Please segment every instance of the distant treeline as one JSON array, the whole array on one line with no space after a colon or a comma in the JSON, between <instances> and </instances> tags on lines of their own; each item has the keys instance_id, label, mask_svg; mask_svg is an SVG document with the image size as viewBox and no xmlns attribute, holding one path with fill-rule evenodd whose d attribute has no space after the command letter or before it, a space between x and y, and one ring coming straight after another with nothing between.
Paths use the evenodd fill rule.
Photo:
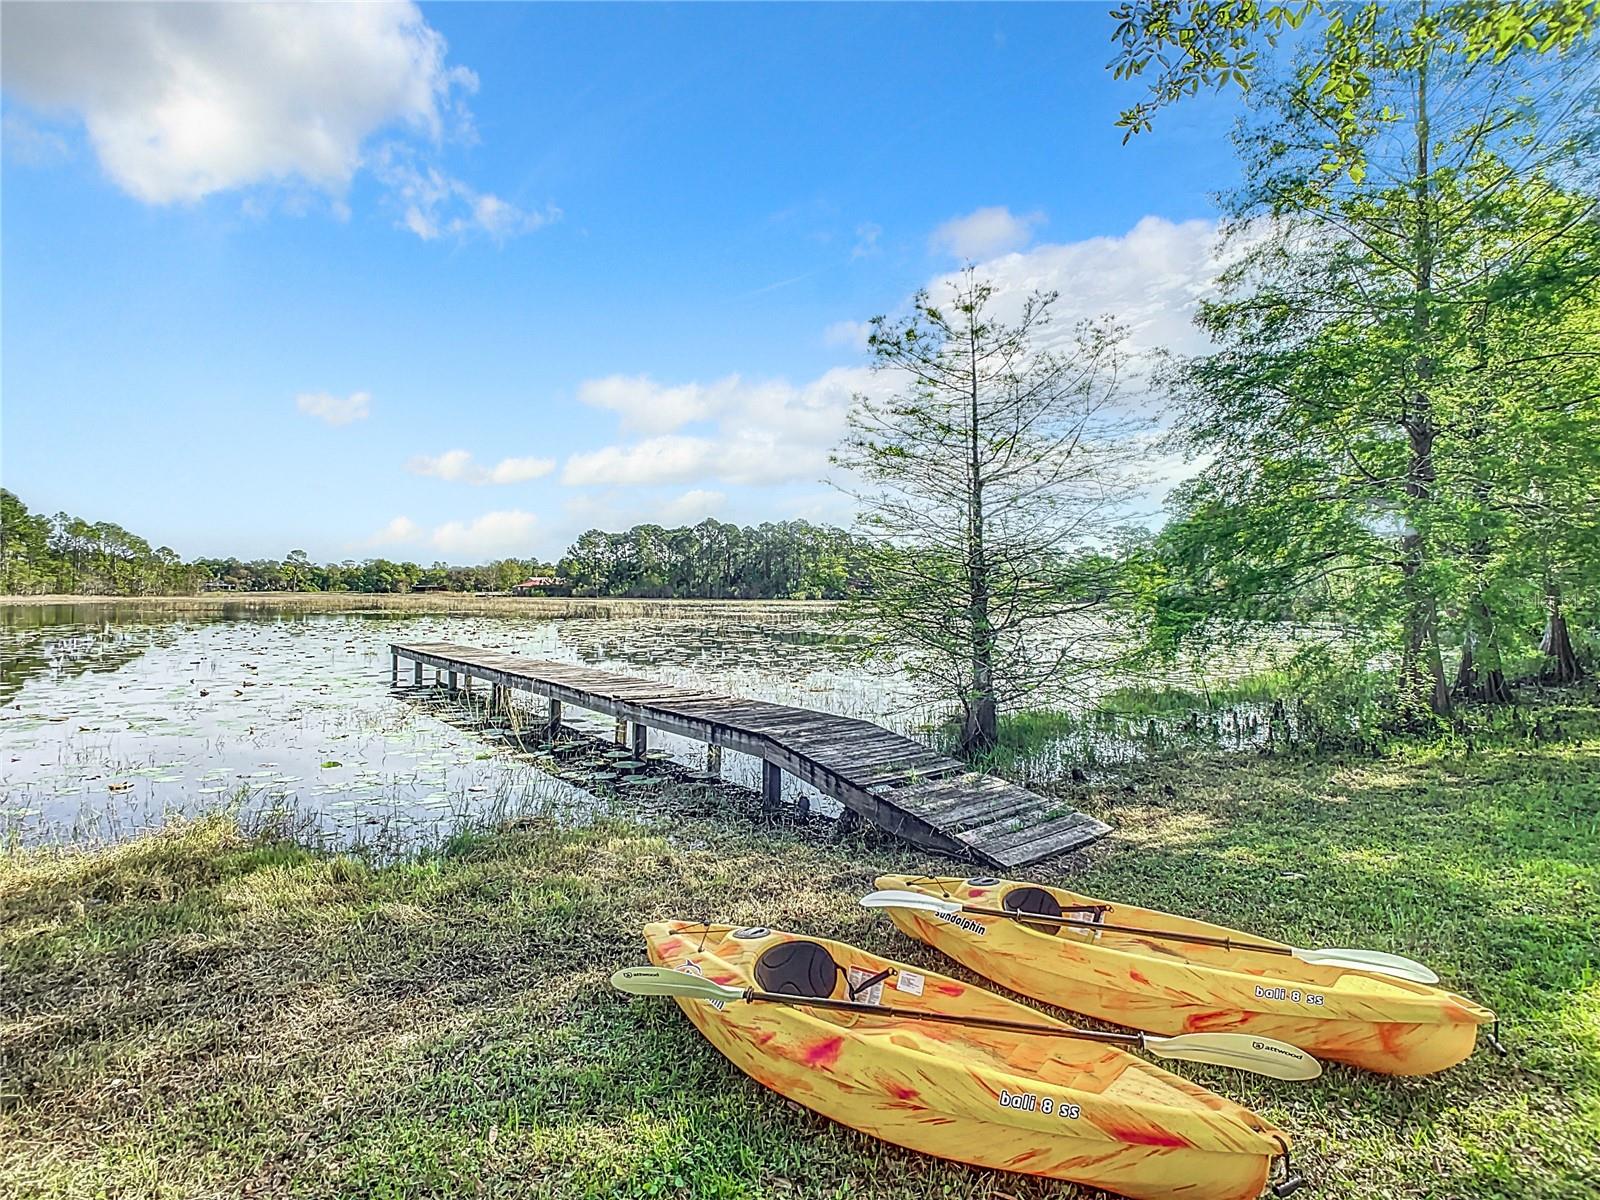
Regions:
<instances>
[{"instance_id":1,"label":"distant treeline","mask_svg":"<svg viewBox=\"0 0 1600 1200\"><path fill-rule=\"evenodd\" d=\"M13 594L84 593L130 595L153 594L188 594L199 590L211 574L201 563L184 563L175 551L166 546L152 548L147 541L111 522L90 523L60 512L53 517L33 513L11 492L0 488L0 592Z\"/></svg>"},{"instance_id":2,"label":"distant treeline","mask_svg":"<svg viewBox=\"0 0 1600 1200\"><path fill-rule=\"evenodd\" d=\"M204 590L401 593L420 588L456 592L504 592L530 577L560 579L561 589L588 596L731 598L840 598L858 581L866 544L843 531L799 521L745 528L708 519L695 526L670 529L648 524L616 535L593 529L580 537L558 564L509 557L479 566L424 565L381 559L322 564L312 562L304 551L293 550L283 559L200 558L186 563L169 547L152 548L147 541L111 523L91 523L61 512L52 517L31 513L16 495L0 488L0 594L182 595Z\"/></svg>"},{"instance_id":3,"label":"distant treeline","mask_svg":"<svg viewBox=\"0 0 1600 1200\"><path fill-rule=\"evenodd\" d=\"M477 566L452 566L439 561L429 566L381 559L322 564L311 562L304 551L294 550L283 560L196 559L194 564L205 569L207 579L227 590L257 591L403 593L419 589L458 592L504 592L531 576L552 576L554 568L535 559L503 559Z\"/></svg>"},{"instance_id":4,"label":"distant treeline","mask_svg":"<svg viewBox=\"0 0 1600 1200\"><path fill-rule=\"evenodd\" d=\"M572 584L575 594L597 596L768 599L840 599L861 587L869 543L843 530L797 520L744 527L707 518L697 525L669 528L647 523L618 534L593 529L581 535L558 564L557 573Z\"/></svg>"}]
</instances>

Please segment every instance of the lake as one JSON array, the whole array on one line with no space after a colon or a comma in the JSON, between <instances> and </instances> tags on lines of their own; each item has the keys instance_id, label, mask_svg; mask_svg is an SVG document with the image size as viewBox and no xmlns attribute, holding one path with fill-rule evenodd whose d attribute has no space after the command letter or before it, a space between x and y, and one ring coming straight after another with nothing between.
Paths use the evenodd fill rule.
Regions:
<instances>
[{"instance_id":1,"label":"lake","mask_svg":"<svg viewBox=\"0 0 1600 1200\"><path fill-rule=\"evenodd\" d=\"M946 712L891 661L863 662L860 639L831 627L829 605L796 603L499 600L464 597L366 597L344 594L115 604L0 604L0 836L10 842L92 844L123 839L180 816L232 808L245 822L286 821L299 836L395 854L436 843L464 825L536 816L566 819L672 803L649 779L619 779L599 742L579 754L528 739L544 703L519 692L528 720L490 723L437 690L390 689L390 642L450 641L868 719L924 740ZM1047 782L1081 766L1108 766L1146 752L1152 719L1140 718L1138 728L1099 721L1074 726L1010 768L1019 783ZM1138 681L1121 671L1078 676L1040 704L1082 712L1111 686ZM706 763L703 744L653 730L651 751L697 771ZM1282 632L1205 671L1212 678L1244 672L1271 660ZM723 778L753 790L759 783L759 762L731 752L724 757ZM609 740L612 721L568 706L565 724ZM817 814L837 815L836 803L785 777L786 797L806 791ZM1111 631L1098 623L1060 632L1062 637L1111 643ZM1192 685L1197 667L1166 677Z\"/></svg>"},{"instance_id":2,"label":"lake","mask_svg":"<svg viewBox=\"0 0 1600 1200\"><path fill-rule=\"evenodd\" d=\"M873 719L909 733L937 716L899 672L859 664L852 638L826 630L824 606L626 604L610 607L575 602L569 606L539 604L529 616L386 611L302 612L223 607L184 613L125 604L0 606L0 829L11 841L91 843L120 839L181 815L237 804L246 817L289 814L335 843L427 844L468 820L597 811L613 801L570 781L585 765L563 760L562 779L545 770L552 762L467 721L462 706L389 688L390 641L452 641ZM686 766L704 766L704 746L656 732L651 745ZM755 760L729 753L724 778L755 788L759 769ZM567 723L609 737L611 720L568 708Z\"/></svg>"}]
</instances>

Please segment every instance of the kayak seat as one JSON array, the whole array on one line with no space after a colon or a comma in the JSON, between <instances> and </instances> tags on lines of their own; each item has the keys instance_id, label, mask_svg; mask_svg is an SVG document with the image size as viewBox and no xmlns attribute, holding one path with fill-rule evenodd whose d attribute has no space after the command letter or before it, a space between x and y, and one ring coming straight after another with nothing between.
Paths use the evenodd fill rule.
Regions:
<instances>
[{"instance_id":1,"label":"kayak seat","mask_svg":"<svg viewBox=\"0 0 1600 1200\"><path fill-rule=\"evenodd\" d=\"M1002 898L1003 907L1009 912L1020 913L1034 913L1044 916L1063 917L1063 907L1050 892L1036 886L1021 886L1010 889ZM1050 923L1025 922L1018 922L1030 929L1049 935L1058 935L1063 927Z\"/></svg>"},{"instance_id":2,"label":"kayak seat","mask_svg":"<svg viewBox=\"0 0 1600 1200\"><path fill-rule=\"evenodd\" d=\"M771 946L760 954L754 966L754 978L759 989L776 994L810 997L830 997L835 987L841 969L825 947L816 942L796 940Z\"/></svg>"}]
</instances>

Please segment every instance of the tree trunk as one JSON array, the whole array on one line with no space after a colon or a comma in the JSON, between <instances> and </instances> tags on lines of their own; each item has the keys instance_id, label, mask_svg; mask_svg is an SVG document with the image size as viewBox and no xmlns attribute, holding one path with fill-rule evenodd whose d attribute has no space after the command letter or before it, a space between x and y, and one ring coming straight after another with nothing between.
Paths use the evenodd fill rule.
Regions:
<instances>
[{"instance_id":1,"label":"tree trunk","mask_svg":"<svg viewBox=\"0 0 1600 1200\"><path fill-rule=\"evenodd\" d=\"M1498 662L1498 655L1485 655L1495 660L1497 665L1490 666L1479 663L1475 652L1480 640L1475 632L1469 631L1465 637L1462 656L1457 671L1454 686L1455 693L1465 699L1472 699L1491 703L1508 704L1514 702L1510 687Z\"/></svg>"},{"instance_id":2,"label":"tree trunk","mask_svg":"<svg viewBox=\"0 0 1600 1200\"><path fill-rule=\"evenodd\" d=\"M981 453L982 439L976 336L969 317L968 334L971 369L968 461L968 610L971 657L969 687L965 702L961 749L967 756L992 749L998 741L994 669L994 637L989 608L991 590L987 557L984 500L984 482Z\"/></svg>"},{"instance_id":3,"label":"tree trunk","mask_svg":"<svg viewBox=\"0 0 1600 1200\"><path fill-rule=\"evenodd\" d=\"M1417 385L1402 422L1408 439L1410 453L1405 483L1406 495L1414 502L1408 518L1409 530L1401 539L1406 605L1400 701L1403 716L1409 720L1419 717L1424 707L1440 717L1451 712L1450 694L1437 635L1437 600L1421 578L1427 555L1426 537L1415 519L1431 499L1435 480L1434 445L1437 435L1429 390L1436 364L1428 349L1431 339L1431 295L1435 245L1429 158L1428 69L1426 62L1419 68L1417 91L1417 150L1415 187L1418 211L1415 241L1415 295L1413 311L1413 332L1418 352L1416 362Z\"/></svg>"},{"instance_id":4,"label":"tree trunk","mask_svg":"<svg viewBox=\"0 0 1600 1200\"><path fill-rule=\"evenodd\" d=\"M982 562L981 557L975 561L969 577L969 611L971 646L970 676L961 743L962 752L969 755L990 750L998 743L997 714L993 661L994 640L989 611L989 586L987 564Z\"/></svg>"},{"instance_id":5,"label":"tree trunk","mask_svg":"<svg viewBox=\"0 0 1600 1200\"><path fill-rule=\"evenodd\" d=\"M1454 685L1455 692L1464 698L1499 704L1513 703L1513 695L1504 674L1502 661L1493 637L1493 614L1486 600L1480 595L1474 601L1470 620L1463 641L1463 650Z\"/></svg>"},{"instance_id":6,"label":"tree trunk","mask_svg":"<svg viewBox=\"0 0 1600 1200\"><path fill-rule=\"evenodd\" d=\"M1584 673L1575 651L1561 606L1559 594L1553 591L1547 597L1547 622L1539 649L1547 657L1540 673L1541 681L1555 683L1573 683L1583 678Z\"/></svg>"}]
</instances>

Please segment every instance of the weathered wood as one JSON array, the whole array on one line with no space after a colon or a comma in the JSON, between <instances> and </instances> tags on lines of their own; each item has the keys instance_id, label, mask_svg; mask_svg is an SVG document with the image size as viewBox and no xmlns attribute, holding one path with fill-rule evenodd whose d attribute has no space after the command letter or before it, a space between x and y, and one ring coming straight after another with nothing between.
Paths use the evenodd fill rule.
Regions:
<instances>
[{"instance_id":1,"label":"weathered wood","mask_svg":"<svg viewBox=\"0 0 1600 1200\"><path fill-rule=\"evenodd\" d=\"M419 660L414 663L414 669L413 680L414 686L420 687L423 683L424 664Z\"/></svg>"},{"instance_id":2,"label":"weathered wood","mask_svg":"<svg viewBox=\"0 0 1600 1200\"><path fill-rule=\"evenodd\" d=\"M398 653L391 652L391 687L397 687L399 675L399 657Z\"/></svg>"},{"instance_id":3,"label":"weathered wood","mask_svg":"<svg viewBox=\"0 0 1600 1200\"><path fill-rule=\"evenodd\" d=\"M1007 868L1018 867L1091 841L1109 831L1105 824L997 778L972 772L963 763L867 721L618 675L581 666L530 659L446 643L392 644L392 674L397 679L399 658L412 659L419 684L423 665L464 674L469 696L476 678L490 684L493 707L506 710L514 689L547 699L554 723L566 703L613 717L618 745L629 746L629 726L635 755L647 754L650 728L707 743L707 773L719 777L724 748L762 759L762 804L776 808L785 772L844 805L843 829L863 819L922 847ZM809 807L803 793L795 806L804 815Z\"/></svg>"},{"instance_id":4,"label":"weathered wood","mask_svg":"<svg viewBox=\"0 0 1600 1200\"><path fill-rule=\"evenodd\" d=\"M453 670L448 672L447 678L448 688L449 692L453 695L457 690L458 686L458 673Z\"/></svg>"},{"instance_id":5,"label":"weathered wood","mask_svg":"<svg viewBox=\"0 0 1600 1200\"><path fill-rule=\"evenodd\" d=\"M562 719L562 701L552 697L548 702L548 728L553 733L559 729Z\"/></svg>"}]
</instances>

